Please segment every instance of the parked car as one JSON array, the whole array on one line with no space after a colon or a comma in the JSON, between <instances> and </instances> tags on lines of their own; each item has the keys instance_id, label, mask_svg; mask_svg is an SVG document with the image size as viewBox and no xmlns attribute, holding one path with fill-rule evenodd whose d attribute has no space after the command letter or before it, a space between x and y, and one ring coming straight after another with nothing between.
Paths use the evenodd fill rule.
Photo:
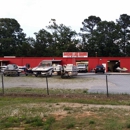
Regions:
<instances>
[{"instance_id":1,"label":"parked car","mask_svg":"<svg viewBox=\"0 0 130 130\"><path fill-rule=\"evenodd\" d=\"M5 75L3 76L15 75L19 76L20 75L20 71L18 67L18 65L14 64L8 64L6 68L5 67L3 74Z\"/></svg>"},{"instance_id":2,"label":"parked car","mask_svg":"<svg viewBox=\"0 0 130 130\"><path fill-rule=\"evenodd\" d=\"M95 74L96 73L100 72L105 73L105 67L102 65L97 65L94 70L95 70Z\"/></svg>"}]
</instances>

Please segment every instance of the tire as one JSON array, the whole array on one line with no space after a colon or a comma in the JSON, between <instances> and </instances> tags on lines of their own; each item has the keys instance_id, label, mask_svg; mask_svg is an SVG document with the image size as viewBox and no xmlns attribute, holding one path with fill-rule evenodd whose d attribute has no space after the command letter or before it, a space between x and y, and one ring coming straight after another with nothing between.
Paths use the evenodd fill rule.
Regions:
<instances>
[{"instance_id":1,"label":"tire","mask_svg":"<svg viewBox=\"0 0 130 130\"><path fill-rule=\"evenodd\" d=\"M62 72L61 74L61 78L64 78L64 74Z\"/></svg>"},{"instance_id":2,"label":"tire","mask_svg":"<svg viewBox=\"0 0 130 130\"><path fill-rule=\"evenodd\" d=\"M62 79L66 77L62 75L61 76Z\"/></svg>"},{"instance_id":3,"label":"tire","mask_svg":"<svg viewBox=\"0 0 130 130\"><path fill-rule=\"evenodd\" d=\"M36 75L35 73L35 77L38 77L37 73Z\"/></svg>"},{"instance_id":4,"label":"tire","mask_svg":"<svg viewBox=\"0 0 130 130\"><path fill-rule=\"evenodd\" d=\"M57 73L59 74L57 75L61 75L61 71Z\"/></svg>"},{"instance_id":5,"label":"tire","mask_svg":"<svg viewBox=\"0 0 130 130\"><path fill-rule=\"evenodd\" d=\"M20 76L20 73L18 72L17 76Z\"/></svg>"}]
</instances>

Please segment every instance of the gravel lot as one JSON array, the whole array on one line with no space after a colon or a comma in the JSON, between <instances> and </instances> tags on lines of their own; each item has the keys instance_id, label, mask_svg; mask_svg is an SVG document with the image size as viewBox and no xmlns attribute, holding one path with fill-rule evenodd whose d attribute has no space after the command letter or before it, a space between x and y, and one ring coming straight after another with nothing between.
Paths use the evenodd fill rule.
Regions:
<instances>
[{"instance_id":1,"label":"gravel lot","mask_svg":"<svg viewBox=\"0 0 130 130\"><path fill-rule=\"evenodd\" d=\"M105 84L104 80L102 79L97 79L93 77L75 77L63 79L62 80L60 76L54 76L56 77L52 76L54 77L49 77L47 78L48 82L48 83L49 88L54 88L71 89L84 89L88 88L88 89L95 85L100 84L102 86L106 85ZM29 87L42 88L46 88L47 84L46 86L46 77L37 77L31 76L33 77L29 76L25 77L26 76L15 77L7 76L9 77L4 77L4 85L6 88L15 87Z\"/></svg>"},{"instance_id":2,"label":"gravel lot","mask_svg":"<svg viewBox=\"0 0 130 130\"><path fill-rule=\"evenodd\" d=\"M61 77L60 76L56 76L48 77L48 87L51 88L68 89L89 89L89 92L95 92L102 93L106 93L106 76L104 75L98 75L86 73L84 74L77 74L79 75L71 78L61 79ZM47 86L46 81L46 77L41 77L29 76L21 75L18 77L5 76L3 77L4 81L4 86L5 88L20 87L24 87L41 88L46 88ZM109 93L130 93L130 89L129 85L130 81L129 82L130 76L130 75L108 75L108 85ZM0 87L2 87L1 81L1 77L0 80Z\"/></svg>"}]
</instances>

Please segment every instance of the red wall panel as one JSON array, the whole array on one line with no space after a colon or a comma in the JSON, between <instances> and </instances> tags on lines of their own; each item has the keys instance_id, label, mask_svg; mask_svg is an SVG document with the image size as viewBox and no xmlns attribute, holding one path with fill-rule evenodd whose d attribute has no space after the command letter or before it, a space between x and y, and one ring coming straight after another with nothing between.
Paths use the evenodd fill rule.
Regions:
<instances>
[{"instance_id":1,"label":"red wall panel","mask_svg":"<svg viewBox=\"0 0 130 130\"><path fill-rule=\"evenodd\" d=\"M95 68L98 63L99 59L98 61L98 58L93 58L89 59L88 63L89 61L88 66L88 71L90 71L90 72Z\"/></svg>"},{"instance_id":2,"label":"red wall panel","mask_svg":"<svg viewBox=\"0 0 130 130\"><path fill-rule=\"evenodd\" d=\"M123 67L127 68L130 73L130 58L121 58L120 61L120 67L123 68Z\"/></svg>"},{"instance_id":3,"label":"red wall panel","mask_svg":"<svg viewBox=\"0 0 130 130\"><path fill-rule=\"evenodd\" d=\"M14 63L20 66L26 65L27 63L30 64L31 67L35 67L36 66L43 60L59 60L63 61L60 63L63 65L68 64L72 64L76 65L76 61L88 61L88 70L89 72L96 67L97 64L106 64L106 70L107 68L108 61L113 60L119 60L120 62L120 67L126 67L130 73L130 57L96 57L80 58L71 58L55 57L24 57L8 58L0 57L0 61L5 60L5 61L9 61L9 63Z\"/></svg>"}]
</instances>

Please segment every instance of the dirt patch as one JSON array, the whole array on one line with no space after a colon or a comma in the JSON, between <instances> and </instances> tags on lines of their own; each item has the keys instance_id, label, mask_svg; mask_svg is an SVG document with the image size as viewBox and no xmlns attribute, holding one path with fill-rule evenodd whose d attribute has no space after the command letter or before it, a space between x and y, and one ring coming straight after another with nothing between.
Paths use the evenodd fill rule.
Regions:
<instances>
[{"instance_id":1,"label":"dirt patch","mask_svg":"<svg viewBox=\"0 0 130 130\"><path fill-rule=\"evenodd\" d=\"M39 107L41 108L48 109L48 111L41 115L43 116L44 114L55 117L56 120L60 120L66 117L71 115L72 116L73 116L78 119L79 118L90 117L94 116L92 117L97 117L96 112L95 110L99 110L100 108L105 109L103 108L112 109L117 110L115 109L127 110L129 111L130 110L130 106L120 105L104 105L90 104L74 103L57 103L59 104L53 103L41 103L39 104L35 103L31 103L27 105L26 104L22 104L21 107L27 107L28 109L33 108L33 109L35 108L39 108ZM15 110L15 115L16 113L17 112L19 112Z\"/></svg>"}]
</instances>

